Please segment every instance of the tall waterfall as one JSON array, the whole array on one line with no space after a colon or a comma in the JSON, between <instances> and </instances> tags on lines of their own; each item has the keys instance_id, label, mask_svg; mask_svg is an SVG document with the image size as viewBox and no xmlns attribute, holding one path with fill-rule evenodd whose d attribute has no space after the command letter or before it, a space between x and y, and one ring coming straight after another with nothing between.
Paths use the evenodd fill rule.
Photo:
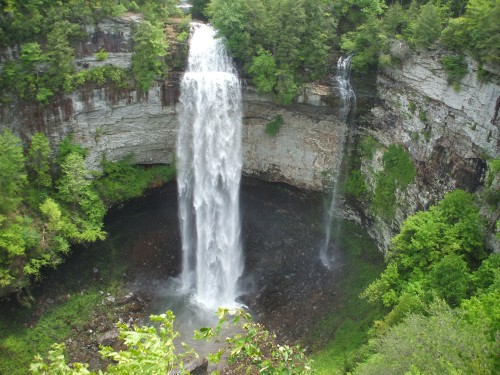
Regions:
<instances>
[{"instance_id":1,"label":"tall waterfall","mask_svg":"<svg viewBox=\"0 0 500 375\"><path fill-rule=\"evenodd\" d=\"M194 298L200 305L213 310L220 306L234 306L238 295L237 282L243 271L243 264L240 234L239 191L242 164L241 151L241 130L242 120L241 87L230 57L220 40L215 38L215 30L208 25L193 24L194 31L191 39L187 70L181 82L180 111L180 124L177 143L177 155L179 210L183 256L181 281L184 289L194 290Z\"/></svg>"},{"instance_id":2,"label":"tall waterfall","mask_svg":"<svg viewBox=\"0 0 500 375\"><path fill-rule=\"evenodd\" d=\"M338 92L340 99L340 104L338 114L339 120L345 123L349 123L349 115L356 104L356 97L350 81L351 65L352 56L341 56L337 62L337 68L335 78L335 87ZM338 177L341 171L336 171L333 177L334 180L331 186L331 196L327 202L323 220L325 237L320 249L320 260L329 270L331 267L331 258L328 253L330 247L332 224L334 214L337 210ZM341 141L342 147L340 154L343 155L343 148L344 140Z\"/></svg>"}]
</instances>

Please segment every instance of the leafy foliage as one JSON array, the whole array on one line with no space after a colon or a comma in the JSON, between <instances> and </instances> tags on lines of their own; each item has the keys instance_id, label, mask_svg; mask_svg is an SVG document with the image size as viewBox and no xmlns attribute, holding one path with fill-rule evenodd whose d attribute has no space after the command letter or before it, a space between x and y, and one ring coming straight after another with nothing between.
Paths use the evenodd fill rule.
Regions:
<instances>
[{"instance_id":1,"label":"leafy foliage","mask_svg":"<svg viewBox=\"0 0 500 375\"><path fill-rule=\"evenodd\" d=\"M466 53L471 54L481 62L499 65L500 26L497 21L500 16L500 2L496 0L463 0L428 2L413 0L414 1L394 2L385 8L372 6L373 11L359 12L362 1L352 1L340 2L348 5L338 5L341 14L349 8L353 14L345 17L342 21L353 24L346 31L341 33L342 43L342 49L350 53L354 53L353 66L355 70L365 71L378 65L395 64L409 56L409 46L417 50L427 48L436 41L441 41L445 47L461 54Z\"/></svg>"},{"instance_id":2,"label":"leafy foliage","mask_svg":"<svg viewBox=\"0 0 500 375\"><path fill-rule=\"evenodd\" d=\"M329 52L336 20L331 15L326 1L320 0L305 1L279 0L212 0L207 8L207 13L211 21L224 38L234 57L242 61L244 70L252 77L254 83L261 92L273 94L280 103L288 104L296 97L300 83L321 77L326 72Z\"/></svg>"},{"instance_id":3,"label":"leafy foliage","mask_svg":"<svg viewBox=\"0 0 500 375\"><path fill-rule=\"evenodd\" d=\"M281 115L277 115L273 120L266 125L266 129L265 130L266 134L273 136L278 134L281 127L284 122L284 121Z\"/></svg>"},{"instance_id":4,"label":"leafy foliage","mask_svg":"<svg viewBox=\"0 0 500 375\"><path fill-rule=\"evenodd\" d=\"M179 354L175 351L174 340L179 334L173 330L174 315L170 310L163 314L150 316L151 321L159 324L158 328L151 326L135 326L131 328L124 324L118 324L120 335L127 349L116 351L110 347L105 347L100 350L101 357L112 359L116 364L109 365L105 372L98 372L106 374L166 374L175 368L179 369L181 374L189 374L183 368L183 360L195 352L188 350ZM40 356L35 357L35 361L30 365L31 374L95 374L88 370L88 364L72 363L71 367L66 363L64 355L64 344L54 344L46 361Z\"/></svg>"},{"instance_id":5,"label":"leafy foliage","mask_svg":"<svg viewBox=\"0 0 500 375\"><path fill-rule=\"evenodd\" d=\"M103 161L103 175L95 182L97 191L106 203L110 205L116 202L122 202L141 195L148 187L161 184L171 179L175 173L175 168L171 166L156 166L146 169L140 166L136 166L132 164L131 156L119 162L115 162Z\"/></svg>"},{"instance_id":6,"label":"leafy foliage","mask_svg":"<svg viewBox=\"0 0 500 375\"><path fill-rule=\"evenodd\" d=\"M87 169L84 159L87 152L80 146L73 143L70 137L60 142L57 156L53 158L47 137L41 133L33 135L26 159L20 140L7 129L0 136L0 161L2 165L0 172L0 295L8 294L29 283L30 278L39 278L42 267L55 266L60 263L69 251L71 244L93 242L104 238L103 219L107 210L104 201L109 205L141 194L149 187L159 185L171 178L174 172L172 167L154 167L147 170L132 166L127 161L116 164L107 162L104 167L105 173L96 183L93 179L94 175Z\"/></svg>"},{"instance_id":7,"label":"leafy foliage","mask_svg":"<svg viewBox=\"0 0 500 375\"><path fill-rule=\"evenodd\" d=\"M8 60L0 74L0 89L3 93L2 100L7 101L15 99L34 101L47 105L53 97L64 90L68 92L90 81L101 86L108 82L122 88L130 85L129 70L110 65L76 72L73 66L76 44L85 35L82 25L95 23L107 17L118 17L128 10L137 11L141 10L145 16L145 25L139 25L137 32L134 36L136 51L134 58L133 72L137 82L144 91L150 87L153 78L166 75L166 67L162 58L166 53L166 40L161 23L173 14L179 13L176 0L74 0L67 2L55 2L47 0L29 0L23 1L9 0L0 16L0 46L5 47L13 47L17 44L21 45L19 59ZM108 53L102 49L95 54L97 62L107 60Z\"/></svg>"},{"instance_id":8,"label":"leafy foliage","mask_svg":"<svg viewBox=\"0 0 500 375\"><path fill-rule=\"evenodd\" d=\"M358 199L362 197L367 191L367 186L363 175L360 170L352 170L350 174L349 174L343 187L343 192L349 196L353 198Z\"/></svg>"},{"instance_id":9,"label":"leafy foliage","mask_svg":"<svg viewBox=\"0 0 500 375\"><path fill-rule=\"evenodd\" d=\"M287 345L280 345L276 343L276 336L270 333L260 324L252 322L251 316L242 310L232 311L221 308L217 311L220 319L218 326L214 329L208 328L203 328L195 332L195 337L202 339L218 339L224 324L229 317L233 314L232 323L237 324L242 320L241 328L243 332L234 334L236 335L226 338L229 353L228 358L229 363L235 365L237 369L243 369L250 373L254 371L264 375L287 374L294 374L298 375L311 373L311 369L310 364L305 355L305 351L299 347L291 347ZM221 348L217 353L207 356L211 362L219 362L225 351Z\"/></svg>"},{"instance_id":10,"label":"leafy foliage","mask_svg":"<svg viewBox=\"0 0 500 375\"><path fill-rule=\"evenodd\" d=\"M384 153L383 158L384 170L377 173L376 182L376 186L371 206L373 210L387 220L391 220L395 216L396 202L396 198L395 193L397 189L402 190L406 189L409 184L415 179L416 171L409 155L401 146L391 145Z\"/></svg>"},{"instance_id":11,"label":"leafy foliage","mask_svg":"<svg viewBox=\"0 0 500 375\"><path fill-rule=\"evenodd\" d=\"M148 21L142 21L137 27L134 36L134 53L132 59L132 68L134 75L142 90L147 91L150 87L155 77L163 74L166 67L164 61L158 58L166 55L168 46L166 37L165 37L161 23L152 23Z\"/></svg>"},{"instance_id":12,"label":"leafy foliage","mask_svg":"<svg viewBox=\"0 0 500 375\"><path fill-rule=\"evenodd\" d=\"M354 370L355 374L462 373L487 374L496 372L500 364L496 355L499 349L498 334L500 327L500 259L498 254L487 254L483 240L484 225L474 201L474 196L460 189L446 195L441 202L427 210L419 212L407 219L402 226L399 234L393 238L391 247L387 255L388 264L385 270L376 281L369 285L361 295L370 301L383 303L389 310L384 319L375 322L374 338L365 350L369 351Z\"/></svg>"},{"instance_id":13,"label":"leafy foliage","mask_svg":"<svg viewBox=\"0 0 500 375\"><path fill-rule=\"evenodd\" d=\"M0 170L0 214L5 214L11 211L14 211L22 199L22 195L27 184L27 176L25 166L25 159L22 146L19 138L15 137L10 130L4 129L0 136L0 164L2 167Z\"/></svg>"},{"instance_id":14,"label":"leafy foliage","mask_svg":"<svg viewBox=\"0 0 500 375\"><path fill-rule=\"evenodd\" d=\"M439 10L435 5L430 2L421 7L418 15L413 26L412 43L418 48L428 48L433 42L437 40L440 35L442 28L442 23Z\"/></svg>"},{"instance_id":15,"label":"leafy foliage","mask_svg":"<svg viewBox=\"0 0 500 375\"><path fill-rule=\"evenodd\" d=\"M495 372L494 356L499 346L489 339L485 329L485 324L480 320L476 320L472 323L465 322L458 312L452 310L446 306L436 304L430 309L429 316L423 316L419 314L410 314L399 324L390 329L386 334L374 340L370 346L374 353L363 363L355 369L354 374L419 374L423 373L450 374L466 373L471 374L487 374ZM499 304L496 302L497 309Z\"/></svg>"},{"instance_id":16,"label":"leafy foliage","mask_svg":"<svg viewBox=\"0 0 500 375\"><path fill-rule=\"evenodd\" d=\"M468 297L471 291L471 271L477 268L486 255L483 240L484 229L478 208L474 205L473 196L460 189L446 195L438 205L409 217L404 223L399 234L393 238L391 248L387 256L389 262L386 269L379 278L364 291L363 295L371 301L381 301L385 306L393 308L399 304L405 295L413 295L423 301L430 301L436 296L445 299L451 306L457 306L463 298Z\"/></svg>"},{"instance_id":17,"label":"leafy foliage","mask_svg":"<svg viewBox=\"0 0 500 375\"><path fill-rule=\"evenodd\" d=\"M150 316L152 322L159 323L159 327L147 326L135 326L131 328L124 324L117 324L126 349L117 351L108 346L100 350L101 357L114 360L114 364L108 366L106 372L98 371L102 374L165 374L175 370L182 374L190 374L184 367L184 360L189 356L198 356L184 345L184 353L175 349L174 340L179 334L173 330L174 315L170 310L163 314ZM230 347L228 360L247 370L258 369L259 373L271 375L278 374L305 374L310 373L310 367L303 350L297 347L281 346L274 342L275 337L265 330L260 324L252 323L250 315L239 310L233 319L233 323L237 324L241 318L245 321L242 325L243 332L225 339ZM66 363L63 344L54 344L45 361L39 354L29 368L33 374L63 374L67 373L84 374L95 374L88 370L88 364L72 363L71 367ZM218 336L229 314L227 309L219 309L220 322L215 329L203 328L195 333L198 338L211 339ZM208 356L211 361L219 361L223 353L221 348L219 352Z\"/></svg>"}]
</instances>

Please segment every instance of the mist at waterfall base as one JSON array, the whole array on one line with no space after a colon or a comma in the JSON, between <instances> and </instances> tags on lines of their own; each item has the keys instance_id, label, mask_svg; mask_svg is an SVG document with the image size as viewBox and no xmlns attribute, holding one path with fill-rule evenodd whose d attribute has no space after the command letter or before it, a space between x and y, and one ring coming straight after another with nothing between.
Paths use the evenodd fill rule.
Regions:
<instances>
[{"instance_id":1,"label":"mist at waterfall base","mask_svg":"<svg viewBox=\"0 0 500 375\"><path fill-rule=\"evenodd\" d=\"M332 230L334 228L335 235L339 236L340 227L332 228L334 222L338 223L339 221L334 221L334 217L338 209L338 183L340 174L341 164L339 170L331 172L330 193L324 201L323 225L325 234L320 247L320 260L327 269L331 269L332 265L335 261L335 250L331 244ZM334 79L334 87L340 98L338 112L338 119L342 122L349 124L353 121L356 104L356 98L355 93L351 85L351 67L352 55L347 56L342 56L338 59L336 73ZM340 141L341 146L340 155L344 155L344 150L345 138Z\"/></svg>"}]
</instances>

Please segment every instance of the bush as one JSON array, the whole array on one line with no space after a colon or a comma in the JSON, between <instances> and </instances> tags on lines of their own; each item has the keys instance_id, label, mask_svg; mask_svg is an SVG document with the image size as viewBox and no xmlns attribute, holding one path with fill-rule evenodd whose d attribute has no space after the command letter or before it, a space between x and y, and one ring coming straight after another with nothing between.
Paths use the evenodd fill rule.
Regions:
<instances>
[{"instance_id":1,"label":"bush","mask_svg":"<svg viewBox=\"0 0 500 375\"><path fill-rule=\"evenodd\" d=\"M376 177L376 185L372 205L372 209L383 218L386 220L390 220L394 217L396 208L396 198L395 193L397 189L404 190L415 179L416 171L410 156L401 146L391 145L384 153L383 158L384 170L378 173Z\"/></svg>"},{"instance_id":2,"label":"bush","mask_svg":"<svg viewBox=\"0 0 500 375\"><path fill-rule=\"evenodd\" d=\"M495 373L495 343L491 341L485 332L485 328L481 321L476 321L472 324L466 322L455 312L444 306L438 304L433 306L430 312L430 316L424 316L417 314L410 314L399 324L393 327L385 334L375 339L370 345L373 354L355 369L354 374L486 374Z\"/></svg>"},{"instance_id":3,"label":"bush","mask_svg":"<svg viewBox=\"0 0 500 375\"><path fill-rule=\"evenodd\" d=\"M444 68L447 75L448 83L451 85L460 85L461 80L468 72L468 66L465 60L463 55L448 55L443 57L440 61Z\"/></svg>"},{"instance_id":4,"label":"bush","mask_svg":"<svg viewBox=\"0 0 500 375\"><path fill-rule=\"evenodd\" d=\"M352 170L348 176L343 189L345 194L355 199L360 199L367 191L367 186L363 175L360 170Z\"/></svg>"},{"instance_id":5,"label":"bush","mask_svg":"<svg viewBox=\"0 0 500 375\"><path fill-rule=\"evenodd\" d=\"M102 49L95 53L95 59L98 61L104 61L108 59L109 55L107 51L103 49Z\"/></svg>"},{"instance_id":6,"label":"bush","mask_svg":"<svg viewBox=\"0 0 500 375\"><path fill-rule=\"evenodd\" d=\"M438 8L431 3L427 3L420 8L420 12L415 21L413 28L412 43L418 48L428 48L433 42L437 40L440 35L442 29L440 13Z\"/></svg>"},{"instance_id":7,"label":"bush","mask_svg":"<svg viewBox=\"0 0 500 375\"><path fill-rule=\"evenodd\" d=\"M113 162L103 161L103 173L101 177L95 181L96 188L102 198L107 205L111 205L118 202L122 202L142 195L144 191L152 186L158 186L166 182L172 178L175 173L175 168L170 166L154 166L147 169L143 167L132 164L132 156L130 156L119 162Z\"/></svg>"},{"instance_id":8,"label":"bush","mask_svg":"<svg viewBox=\"0 0 500 375\"><path fill-rule=\"evenodd\" d=\"M273 120L266 125L265 133L269 135L274 136L278 134L281 127L284 122L284 121L281 115L277 115Z\"/></svg>"}]
</instances>

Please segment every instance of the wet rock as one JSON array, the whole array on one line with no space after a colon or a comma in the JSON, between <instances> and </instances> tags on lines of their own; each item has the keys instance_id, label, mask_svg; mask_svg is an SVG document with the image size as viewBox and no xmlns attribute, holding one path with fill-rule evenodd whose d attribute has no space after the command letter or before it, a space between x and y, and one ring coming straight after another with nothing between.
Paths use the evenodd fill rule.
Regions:
<instances>
[{"instance_id":1,"label":"wet rock","mask_svg":"<svg viewBox=\"0 0 500 375\"><path fill-rule=\"evenodd\" d=\"M187 360L185 364L184 363L185 368L190 374L195 375L203 375L207 374L208 364L208 360L205 358L195 358L191 360ZM179 369L175 369L170 372L169 375L178 375L182 373Z\"/></svg>"},{"instance_id":2,"label":"wet rock","mask_svg":"<svg viewBox=\"0 0 500 375\"><path fill-rule=\"evenodd\" d=\"M115 344L118 339L119 333L118 329L115 328L108 331L102 334L101 334L97 337L97 341L99 345L107 346L111 346Z\"/></svg>"},{"instance_id":3,"label":"wet rock","mask_svg":"<svg viewBox=\"0 0 500 375\"><path fill-rule=\"evenodd\" d=\"M132 292L129 293L122 297L117 300L116 304L120 306L123 305L127 304L133 301L136 297L134 293Z\"/></svg>"},{"instance_id":4,"label":"wet rock","mask_svg":"<svg viewBox=\"0 0 500 375\"><path fill-rule=\"evenodd\" d=\"M135 300L128 306L128 310L131 312L139 312L143 310L144 309L144 305L139 300Z\"/></svg>"},{"instance_id":5,"label":"wet rock","mask_svg":"<svg viewBox=\"0 0 500 375\"><path fill-rule=\"evenodd\" d=\"M102 304L105 305L110 305L114 304L116 300L115 297L111 296L107 296L103 301Z\"/></svg>"}]
</instances>

